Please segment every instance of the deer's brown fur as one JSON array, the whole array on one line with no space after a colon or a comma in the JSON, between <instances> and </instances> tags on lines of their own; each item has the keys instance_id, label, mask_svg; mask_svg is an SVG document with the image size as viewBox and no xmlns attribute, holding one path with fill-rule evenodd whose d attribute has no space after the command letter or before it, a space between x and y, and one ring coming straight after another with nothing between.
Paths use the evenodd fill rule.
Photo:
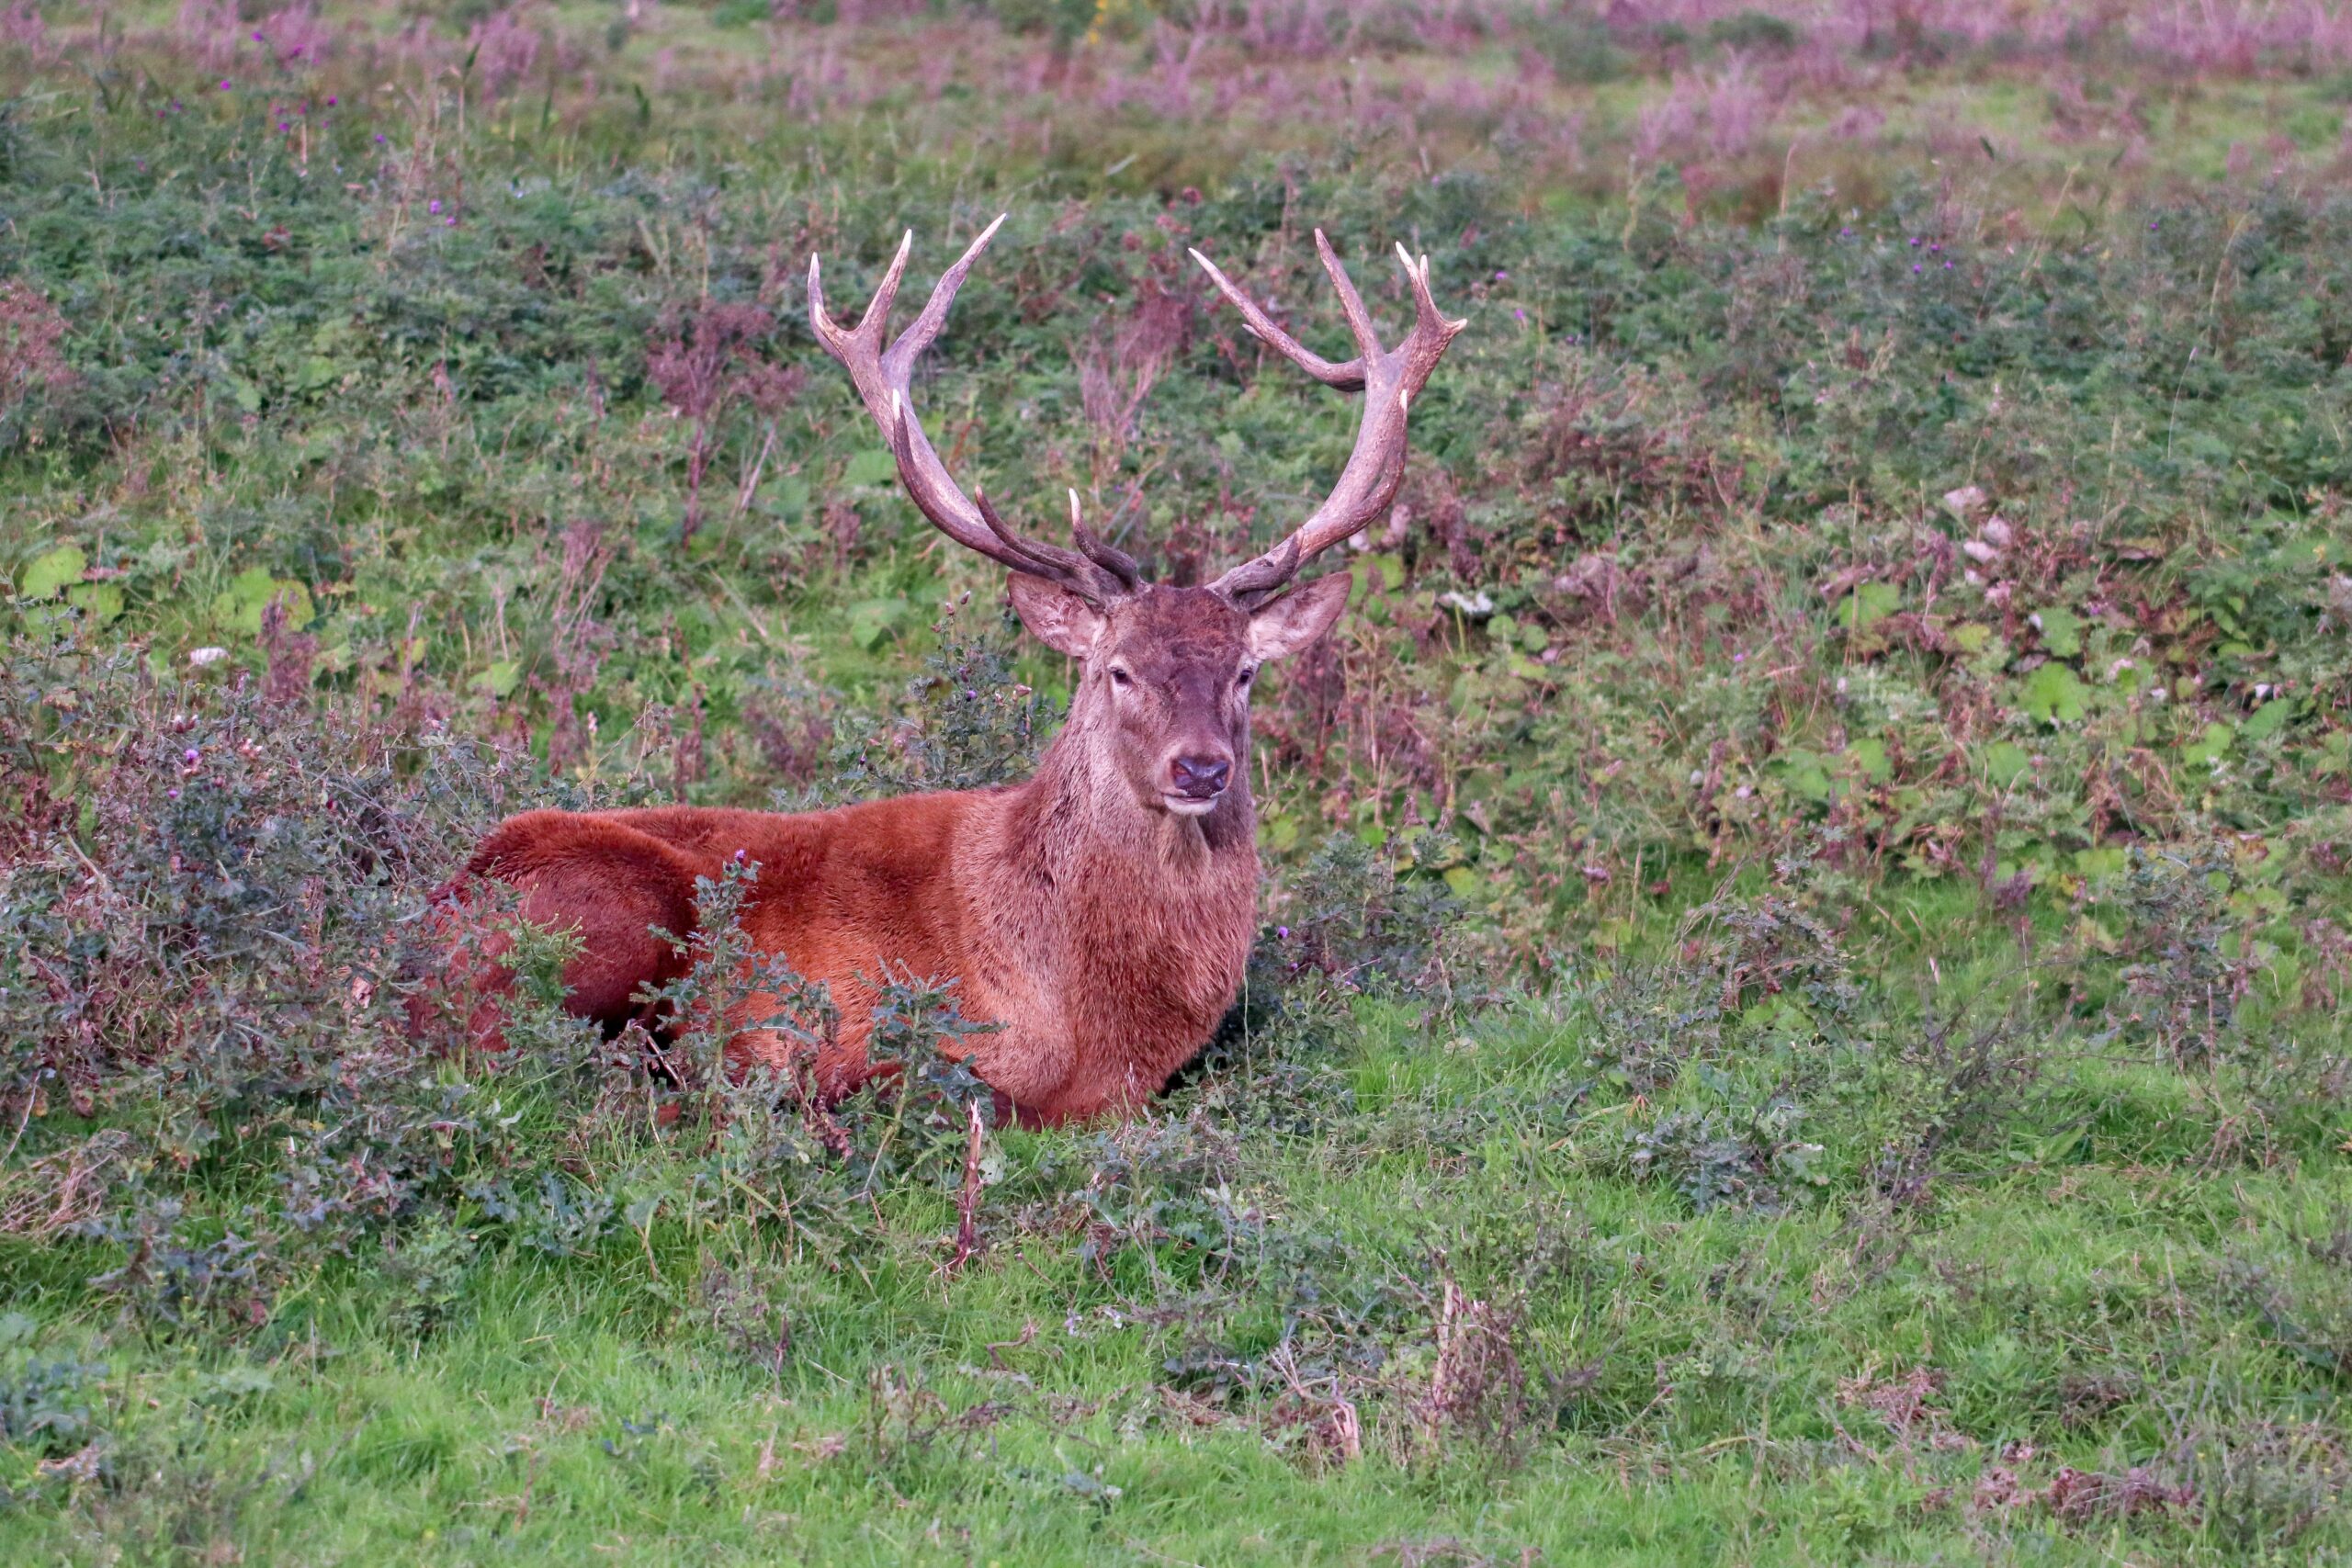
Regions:
<instances>
[{"instance_id":1,"label":"deer's brown fur","mask_svg":"<svg viewBox=\"0 0 2352 1568\"><path fill-rule=\"evenodd\" d=\"M1402 473L1404 412L1455 330L1429 304L1426 261L1412 276L1420 315L1411 339L1384 354L1328 245L1322 247L1364 355L1344 366L1300 359L1331 385L1366 387L1365 431L1332 499L1285 545L1203 589L1152 585L1072 517L1079 552L1014 536L985 502L966 498L913 423L905 396L910 362L935 333L986 233L943 281L917 324L886 350L880 338L906 248L854 333L831 325L812 276L812 315L821 341L849 367L918 504L944 532L1011 568L1013 605L1032 633L1080 663L1069 716L1031 780L1005 788L922 795L797 815L682 807L588 813L527 811L501 824L469 862L469 879L498 879L521 890L521 914L536 923L578 929L581 948L564 973L569 1010L616 1027L639 1012L647 988L674 977L684 960L649 927L683 934L694 926L695 878L718 879L733 857L758 866L740 919L750 942L831 990L840 1026L812 1065L820 1089L839 1095L881 1068L865 1055L878 984L887 974L957 978L966 1016L1001 1026L956 1044L1024 1121L1058 1122L1129 1110L1156 1090L1205 1043L1236 996L1254 934L1258 863L1248 765L1250 684L1258 666L1320 637L1345 606L1344 574L1291 588L1298 562L1384 512ZM490 994L506 983L492 941L452 967L461 982ZM749 1031L732 1047L739 1066L795 1066L776 1036ZM469 1024L481 1043L496 1043L495 1008L476 1007ZM774 1016L775 998L753 998L738 1025ZM1268 323L1261 335L1295 359L1306 354Z\"/></svg>"}]
</instances>

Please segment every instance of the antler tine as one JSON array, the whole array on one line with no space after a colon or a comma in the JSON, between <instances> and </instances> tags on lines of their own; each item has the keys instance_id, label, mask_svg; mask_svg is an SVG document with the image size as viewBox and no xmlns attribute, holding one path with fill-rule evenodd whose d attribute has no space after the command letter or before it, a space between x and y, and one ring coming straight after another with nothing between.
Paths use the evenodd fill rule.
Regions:
<instances>
[{"instance_id":1,"label":"antler tine","mask_svg":"<svg viewBox=\"0 0 2352 1568\"><path fill-rule=\"evenodd\" d=\"M1300 565L1298 543L1295 537L1286 540L1274 550L1225 574L1215 586L1238 606L1250 609L1289 584Z\"/></svg>"},{"instance_id":2,"label":"antler tine","mask_svg":"<svg viewBox=\"0 0 2352 1568\"><path fill-rule=\"evenodd\" d=\"M1141 568L1134 558L1104 541L1083 523L1077 493L1073 488L1069 493L1072 534L1082 553L1096 565L1112 573L1129 590L1138 587L1142 581Z\"/></svg>"},{"instance_id":3,"label":"antler tine","mask_svg":"<svg viewBox=\"0 0 2352 1568\"><path fill-rule=\"evenodd\" d=\"M822 344L838 358L843 358L843 349L861 341L878 344L887 327L888 316L900 285L910 253L912 230L904 232L896 256L854 330L843 330L831 321L823 302L819 255L811 252L809 274L809 292L812 326Z\"/></svg>"},{"instance_id":4,"label":"antler tine","mask_svg":"<svg viewBox=\"0 0 2352 1568\"><path fill-rule=\"evenodd\" d=\"M1275 322L1197 248L1188 252L1207 274L1220 293L1242 315L1246 327L1254 335L1324 383L1344 392L1362 389L1365 381L1363 357L1341 363L1329 361L1308 350Z\"/></svg>"},{"instance_id":5,"label":"antler tine","mask_svg":"<svg viewBox=\"0 0 2352 1568\"><path fill-rule=\"evenodd\" d=\"M924 473L914 445L921 434L902 398L894 393L894 419L888 436L903 486L932 522L976 552L1008 569L1056 581L1098 609L1103 607L1108 597L1099 575L1083 558L1063 548L1020 536L1004 523L983 491L976 488L971 504L987 536L984 542L967 539L953 531L933 508L934 489Z\"/></svg>"},{"instance_id":6,"label":"antler tine","mask_svg":"<svg viewBox=\"0 0 2352 1568\"><path fill-rule=\"evenodd\" d=\"M903 376L910 372L914 361L931 345L944 327L949 309L978 258L1010 214L1001 214L975 238L959 260L943 275L917 319L888 349L885 356L885 365ZM892 286L899 267L902 265L907 243L902 243L900 262L893 265Z\"/></svg>"},{"instance_id":7,"label":"antler tine","mask_svg":"<svg viewBox=\"0 0 2352 1568\"><path fill-rule=\"evenodd\" d=\"M1340 299L1343 312L1362 355L1368 365L1381 356L1383 352L1375 330L1361 297L1323 231L1317 227L1314 235L1319 257Z\"/></svg>"},{"instance_id":8,"label":"antler tine","mask_svg":"<svg viewBox=\"0 0 2352 1568\"><path fill-rule=\"evenodd\" d=\"M1467 322L1447 318L1439 310L1429 290L1430 265L1426 256L1417 262L1400 244L1397 249L1414 296L1416 323L1394 350L1383 350L1363 302L1321 230L1316 231L1318 250L1363 352L1364 403L1354 447L1329 495L1300 528L1272 550L1223 575L1212 587L1244 608L1253 608L1285 587L1304 562L1363 528L1387 510L1404 476L1409 409L1453 339Z\"/></svg>"},{"instance_id":9,"label":"antler tine","mask_svg":"<svg viewBox=\"0 0 2352 1568\"><path fill-rule=\"evenodd\" d=\"M1043 542L1026 539L1014 533L997 513L983 490L975 490L975 500L985 523L1003 548L1023 558L1018 569L1062 581L1092 599L1092 575L1087 569L1087 563L1069 551Z\"/></svg>"},{"instance_id":10,"label":"antler tine","mask_svg":"<svg viewBox=\"0 0 2352 1568\"><path fill-rule=\"evenodd\" d=\"M937 339L958 291L977 260L1005 220L1001 215L975 239L956 263L942 275L916 321L893 343L887 339L888 317L910 254L912 235L910 230L856 328L844 331L830 317L823 299L820 259L812 254L809 271L809 321L820 342L845 368L893 454L902 484L917 506L933 524L955 541L1001 565L1057 582L1097 605L1132 590L1136 581L1075 552L1020 538L1005 527L990 507L966 495L931 444L911 409L911 373L918 357Z\"/></svg>"}]
</instances>

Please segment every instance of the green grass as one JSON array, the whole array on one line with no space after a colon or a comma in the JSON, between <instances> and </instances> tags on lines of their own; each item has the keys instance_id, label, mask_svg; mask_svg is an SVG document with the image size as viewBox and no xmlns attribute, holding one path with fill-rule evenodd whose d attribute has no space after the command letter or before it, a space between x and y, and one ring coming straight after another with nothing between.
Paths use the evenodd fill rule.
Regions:
<instances>
[{"instance_id":1,"label":"green grass","mask_svg":"<svg viewBox=\"0 0 2352 1568\"><path fill-rule=\"evenodd\" d=\"M77 1562L2227 1562L2345 1558L2352 1295L2346 866L2352 864L2352 209L2341 194L2345 78L2326 46L2159 48L2110 17L2062 48L1924 30L1850 53L1747 19L1747 68L1711 32L1513 13L1338 12L1276 51L1217 30L1173 94L1166 7L977 6L860 22L564 4L520 73L469 14L415 32L390 6L334 6L323 59L183 28L176 6L13 22L0 66L0 1561ZM915 1041L907 1098L841 1106L842 1156L789 1095L662 1084L553 1011L554 944L526 942L513 1056L483 1061L401 1004L436 961L424 904L491 821L522 807L673 800L783 807L1016 777L1051 728L1069 671L1013 634L994 569L947 549L902 501L850 390L802 324L806 255L852 301L912 225L920 275L1009 209L916 395L962 474L1025 504L1074 488L1154 572L1180 580L1265 546L1329 483L1355 411L1249 348L1183 257L1198 244L1329 348L1341 328L1303 236L1328 228L1385 322L1400 320L1385 245L1428 251L1442 303L1473 320L1418 407L1399 531L1358 554L1350 616L1256 699L1268 919L1232 1029L1148 1116L1123 1127L987 1133L978 1257L952 1269L967 1089ZM714 319L740 326L710 404L662 367ZM690 451L711 458L689 537Z\"/></svg>"},{"instance_id":2,"label":"green grass","mask_svg":"<svg viewBox=\"0 0 2352 1568\"><path fill-rule=\"evenodd\" d=\"M1345 1263L1290 1332L1306 1345L1353 1289L1423 1290L1432 1239L1463 1260L1517 1224L1549 1227L1559 1255L1528 1296L1523 1344L1567 1388L1521 1463L1414 1416L1430 1352L1404 1348L1377 1374L1347 1383L1364 1418L1366 1458L1334 1468L1255 1400L1194 1401L1167 1391L1170 1349L1216 1324L1231 1353L1265 1355L1278 1334L1245 1254L1225 1281L1171 1280L1148 1252L1101 1273L1054 1235L1007 1228L978 1266L944 1278L944 1199L901 1193L831 1262L748 1216L616 1234L588 1256L555 1261L493 1246L469 1268L456 1314L421 1340L372 1311L366 1272L331 1265L281 1291L273 1334L242 1350L108 1335L103 1382L117 1473L72 1494L10 1510L10 1557L78 1557L115 1544L227 1541L283 1561L555 1559L604 1550L683 1561L1358 1561L1373 1544L1449 1538L1499 1560L1609 1561L1634 1551L1679 1561L1909 1561L1940 1552L2098 1562L2114 1546L2109 1524L2064 1530L2029 1506L2012 1517L1970 1502L1992 1468L2114 1470L2177 1444L2247 1446L2270 1422L2324 1421L2333 1386L2218 1285L2231 1258L2273 1264L2341 1220L2350 1192L2334 1164L2282 1171L2197 1169L2141 1129L2090 1156L2013 1163L1955 1179L1923 1213L1875 1216L1811 1204L1776 1219L1690 1212L1673 1194L1596 1171L1620 1139L1623 1103L1573 1118L1560 1138L1524 1137L1507 1109L1586 1071L1574 1028L1497 1019L1436 1052L1395 1017L1370 1016L1355 1046L1356 1112L1318 1136L1244 1135L1233 1180L1239 1198L1266 1213L1268 1247L1310 1235ZM789 1311L790 1346L780 1373L711 1326L699 1275L753 1269ZM2134 1551L2236 1556L2278 1521L2208 1506L2206 1518L2159 1522ZM2086 1086L2146 1112L2177 1095L2168 1075L2135 1069ZM1936 1385L1903 1425L1870 1408L1867 1390L1932 1367ZM1011 1179L1081 1142L1075 1134L1004 1134ZM20 1310L72 1301L70 1282L35 1283L10 1257ZM1420 1118L1467 1111L1453 1139L1432 1142Z\"/></svg>"}]
</instances>

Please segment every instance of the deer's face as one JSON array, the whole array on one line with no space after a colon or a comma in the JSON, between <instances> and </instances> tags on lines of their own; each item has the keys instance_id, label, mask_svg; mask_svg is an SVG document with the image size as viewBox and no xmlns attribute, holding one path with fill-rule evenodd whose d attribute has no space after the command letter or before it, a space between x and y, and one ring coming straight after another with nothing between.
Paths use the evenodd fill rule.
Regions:
<instances>
[{"instance_id":1,"label":"deer's face","mask_svg":"<svg viewBox=\"0 0 2352 1568\"><path fill-rule=\"evenodd\" d=\"M1020 574L1012 579L1015 606L1029 630L1085 665L1071 721L1085 724L1146 808L1190 818L1208 815L1246 767L1250 694L1261 665L1306 645L1329 629L1345 604L1351 580L1340 573L1317 581L1250 613L1207 589L1150 586L1096 608L1055 585Z\"/></svg>"}]
</instances>

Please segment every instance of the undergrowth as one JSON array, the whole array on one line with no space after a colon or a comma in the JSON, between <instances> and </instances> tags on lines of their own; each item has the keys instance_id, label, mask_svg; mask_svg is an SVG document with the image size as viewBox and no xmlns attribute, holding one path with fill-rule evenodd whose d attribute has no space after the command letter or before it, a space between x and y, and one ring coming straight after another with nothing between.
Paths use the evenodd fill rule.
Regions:
<instances>
[{"instance_id":1,"label":"undergrowth","mask_svg":"<svg viewBox=\"0 0 2352 1568\"><path fill-rule=\"evenodd\" d=\"M489 8L393 28L373 11L0 17L0 1549L10 1561L2316 1561L2344 1554L2352 1208L2345 1170L2352 589L2352 209L2335 189L2343 53L2320 8L2177 16L1861 7L1000 6L949 12L666 6L603 17ZM1276 674L1255 714L1265 921L1235 1011L1167 1097L1115 1126L1005 1127L956 1045L973 1032L956 976L884 975L874 1084L829 1104L797 1073L724 1070L746 1028L821 1040L831 1005L737 926L751 863L703 885L683 976L609 1039L558 1007L569 938L491 907L515 983L497 1002L458 994L435 891L508 811L676 800L789 807L1022 778L1061 716L1070 671L1017 637L993 574L922 527L800 311L809 251L855 296L911 224L920 274L1004 207L1014 211L917 389L944 453L995 498L1079 494L1105 534L1176 581L1261 548L1330 479L1354 427L1348 400L1267 364L1183 258L1199 245L1322 347L1342 341L1306 232L1329 229L1384 322L1401 319L1379 249L1405 240L1471 325L1413 412L1415 450L1393 518L1329 564L1357 579L1340 634Z\"/></svg>"}]
</instances>

